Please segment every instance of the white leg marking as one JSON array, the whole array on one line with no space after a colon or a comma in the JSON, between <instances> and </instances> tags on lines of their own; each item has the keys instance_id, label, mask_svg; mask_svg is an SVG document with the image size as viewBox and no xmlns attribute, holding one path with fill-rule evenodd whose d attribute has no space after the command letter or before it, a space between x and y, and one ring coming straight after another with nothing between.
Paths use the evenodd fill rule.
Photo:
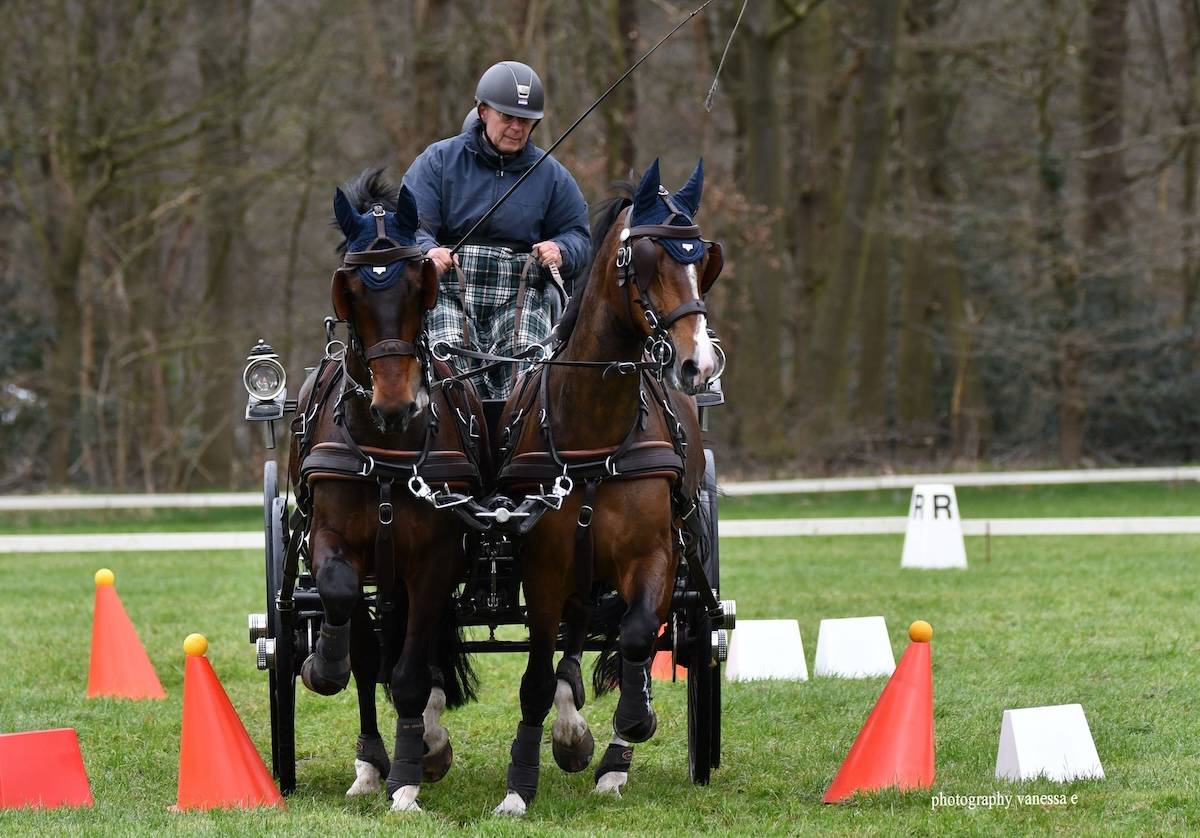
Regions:
<instances>
[{"instance_id":1,"label":"white leg marking","mask_svg":"<svg viewBox=\"0 0 1200 838\"><path fill-rule=\"evenodd\" d=\"M599 778L593 793L598 794L610 794L619 798L622 790L628 779L628 773L619 771L609 771ZM614 733L610 743L625 747L629 747L630 743Z\"/></svg>"},{"instance_id":2,"label":"white leg marking","mask_svg":"<svg viewBox=\"0 0 1200 838\"><path fill-rule=\"evenodd\" d=\"M408 785L400 787L392 796L393 804L392 802L391 811L396 812L418 812L422 811L416 801L420 789L420 785Z\"/></svg>"},{"instance_id":3,"label":"white leg marking","mask_svg":"<svg viewBox=\"0 0 1200 838\"><path fill-rule=\"evenodd\" d=\"M554 701L557 714L552 727L552 739L560 745L571 747L581 741L588 731L588 725L586 720L575 707L573 694L570 684L562 679L558 679Z\"/></svg>"},{"instance_id":4,"label":"white leg marking","mask_svg":"<svg viewBox=\"0 0 1200 838\"><path fill-rule=\"evenodd\" d=\"M371 794L377 794L382 788L380 772L371 763L356 759L354 763L356 778L353 784L346 792L346 797L353 797Z\"/></svg>"},{"instance_id":5,"label":"white leg marking","mask_svg":"<svg viewBox=\"0 0 1200 838\"><path fill-rule=\"evenodd\" d=\"M448 731L440 722L441 716L445 709L446 699L443 689L435 686L431 691L430 696L423 714L424 728L425 726L424 741L429 750L429 754L437 754L445 747L448 741Z\"/></svg>"},{"instance_id":6,"label":"white leg marking","mask_svg":"<svg viewBox=\"0 0 1200 838\"><path fill-rule=\"evenodd\" d=\"M494 810L494 815L520 817L526 815L527 807L520 795L513 791L508 791L504 799Z\"/></svg>"},{"instance_id":7,"label":"white leg marking","mask_svg":"<svg viewBox=\"0 0 1200 838\"><path fill-rule=\"evenodd\" d=\"M693 338L695 350L692 360L697 364L701 381L707 382L716 370L717 362L715 351L708 333L707 321L705 315L698 314ZM696 269L694 264L686 265L686 272L694 295L699 299L700 295Z\"/></svg>"}]
</instances>

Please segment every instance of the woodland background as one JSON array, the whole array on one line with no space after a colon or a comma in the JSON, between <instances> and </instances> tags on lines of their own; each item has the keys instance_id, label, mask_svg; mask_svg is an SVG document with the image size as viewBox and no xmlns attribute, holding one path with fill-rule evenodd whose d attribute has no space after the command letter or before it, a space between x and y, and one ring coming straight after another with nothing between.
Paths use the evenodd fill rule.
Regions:
<instances>
[{"instance_id":1,"label":"woodland background","mask_svg":"<svg viewBox=\"0 0 1200 838\"><path fill-rule=\"evenodd\" d=\"M793 475L888 468L1180 462L1196 459L1200 288L1200 0L750 0L709 114L702 105L741 0L713 0L557 151L593 204L608 194L608 182L662 157L665 182L676 188L703 155L708 179L700 221L707 236L724 241L728 265L709 302L731 360L724 382L728 403L713 417L723 474ZM330 226L332 188L370 165L388 165L395 182L425 144L458 131L481 70L504 57L529 61L547 82L548 114L533 136L544 148L641 53L691 9L666 0L453 1L437 0L5 0L0 18L0 491L67 486L149 491L252 484L263 455L259 433L242 422L241 366L252 341L263 336L285 356L293 386L320 354L337 235Z\"/></svg>"}]
</instances>

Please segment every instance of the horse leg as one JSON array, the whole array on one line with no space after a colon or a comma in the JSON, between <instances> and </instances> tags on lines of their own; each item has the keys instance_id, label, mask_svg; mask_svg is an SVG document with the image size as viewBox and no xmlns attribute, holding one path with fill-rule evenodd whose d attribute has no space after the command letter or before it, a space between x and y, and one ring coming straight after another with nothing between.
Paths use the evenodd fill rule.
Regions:
<instances>
[{"instance_id":1,"label":"horse leg","mask_svg":"<svg viewBox=\"0 0 1200 838\"><path fill-rule=\"evenodd\" d=\"M627 782L634 752L633 745L614 733L612 738L594 774L596 784L593 791L597 794L611 794L619 798L622 789Z\"/></svg>"},{"instance_id":2,"label":"horse leg","mask_svg":"<svg viewBox=\"0 0 1200 838\"><path fill-rule=\"evenodd\" d=\"M587 722L580 712L585 703L585 689L581 669L581 657L591 610L577 594L568 598L564 611L566 648L555 672L557 684L554 699L556 717L552 727L552 751L555 761L562 770L572 774L586 769L594 753L595 743Z\"/></svg>"},{"instance_id":3,"label":"horse leg","mask_svg":"<svg viewBox=\"0 0 1200 838\"><path fill-rule=\"evenodd\" d=\"M356 745L356 757L354 763L356 778L346 795L350 797L376 793L382 790L382 779L390 770L390 762L385 745L378 730L375 694L379 664L379 647L365 602L360 599L351 621L351 665L357 692L360 720L360 733Z\"/></svg>"},{"instance_id":4,"label":"horse leg","mask_svg":"<svg viewBox=\"0 0 1200 838\"><path fill-rule=\"evenodd\" d=\"M417 585L413 579L407 584L408 608L407 629L402 653L390 676L391 695L398 714L393 757L386 787L387 796L392 800L392 811L421 811L416 801L422 777L425 742L424 710L429 700L432 684L429 649L435 629L434 622L442 617L442 603L435 608L430 607L430 589Z\"/></svg>"},{"instance_id":5,"label":"horse leg","mask_svg":"<svg viewBox=\"0 0 1200 838\"><path fill-rule=\"evenodd\" d=\"M448 730L441 724L441 717L446 705L443 677L441 669L435 666L431 670L431 689L423 714L424 732L423 737L426 750L423 760L423 768L422 781L427 782L436 782L443 778L453 763L453 750L450 743Z\"/></svg>"},{"instance_id":6,"label":"horse leg","mask_svg":"<svg viewBox=\"0 0 1200 838\"><path fill-rule=\"evenodd\" d=\"M644 578L633 582L633 589L625 594L629 606L620 623L620 640L621 664L620 695L613 719L614 734L621 739L633 743L644 742L653 736L657 725L656 716L651 705L651 682L650 673L654 644L662 619L661 611L665 614L666 604L658 579ZM646 577L653 574L639 574Z\"/></svg>"},{"instance_id":7,"label":"horse leg","mask_svg":"<svg viewBox=\"0 0 1200 838\"><path fill-rule=\"evenodd\" d=\"M324 611L324 618L315 649L303 663L301 671L302 681L308 689L323 695L333 695L344 689L348 684L351 672L350 647L351 632L350 619L360 594L360 582L358 570L348 555L350 551L341 535L323 527L317 531L314 541L313 558L314 575Z\"/></svg>"},{"instance_id":8,"label":"horse leg","mask_svg":"<svg viewBox=\"0 0 1200 838\"><path fill-rule=\"evenodd\" d=\"M526 600L529 605L530 649L527 665L520 687L521 721L510 749L510 762L507 774L507 795L494 811L496 815L523 816L536 795L540 771L540 750L544 721L554 700L556 681L553 665L553 655L557 637L562 598L557 596L554 608L535 607L543 602L535 577L526 580Z\"/></svg>"}]
</instances>

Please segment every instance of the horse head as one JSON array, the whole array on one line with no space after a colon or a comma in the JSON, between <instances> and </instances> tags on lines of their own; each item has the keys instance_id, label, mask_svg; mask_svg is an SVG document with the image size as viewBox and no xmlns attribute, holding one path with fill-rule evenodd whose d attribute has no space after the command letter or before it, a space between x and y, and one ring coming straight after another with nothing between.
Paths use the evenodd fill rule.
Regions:
<instances>
[{"instance_id":1,"label":"horse head","mask_svg":"<svg viewBox=\"0 0 1200 838\"><path fill-rule=\"evenodd\" d=\"M405 431L411 421L429 405L429 393L425 381L422 339L425 312L434 307L438 292L438 277L434 264L423 256L415 241L418 219L416 203L410 191L402 185L397 197L375 172L365 174L334 194L334 210L337 226L345 236L343 261L332 280L332 303L336 316L349 325L352 345L348 350L369 373L372 393L370 414L381 432Z\"/></svg>"},{"instance_id":2,"label":"horse head","mask_svg":"<svg viewBox=\"0 0 1200 838\"><path fill-rule=\"evenodd\" d=\"M630 296L631 311L641 310L643 317L634 316L635 326L644 333L651 355L665 365L667 381L678 389L694 390L721 373L721 364L709 333L703 296L718 278L723 262L720 244L703 240L693 218L699 209L703 185L703 160L698 164L685 186L673 194L661 185L658 160L654 162L638 184L620 234L616 255L619 282Z\"/></svg>"}]
</instances>

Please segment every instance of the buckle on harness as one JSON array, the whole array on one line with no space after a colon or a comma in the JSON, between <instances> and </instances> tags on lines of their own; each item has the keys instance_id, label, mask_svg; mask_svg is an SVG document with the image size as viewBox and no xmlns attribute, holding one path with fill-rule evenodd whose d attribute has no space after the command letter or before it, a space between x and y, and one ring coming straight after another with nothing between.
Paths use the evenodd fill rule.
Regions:
<instances>
[{"instance_id":1,"label":"buckle on harness","mask_svg":"<svg viewBox=\"0 0 1200 838\"><path fill-rule=\"evenodd\" d=\"M371 475L375 468L375 459L370 455L365 455L367 459L367 462L363 464L362 468L359 473L359 476L365 477Z\"/></svg>"},{"instance_id":2,"label":"buckle on harness","mask_svg":"<svg viewBox=\"0 0 1200 838\"><path fill-rule=\"evenodd\" d=\"M390 525L393 521L393 505L389 502L386 502L379 504L379 523L382 525Z\"/></svg>"},{"instance_id":3,"label":"buckle on harness","mask_svg":"<svg viewBox=\"0 0 1200 838\"><path fill-rule=\"evenodd\" d=\"M414 474L407 482L408 489L417 499L425 499L429 497L433 494L432 490L420 475L416 471L414 467Z\"/></svg>"},{"instance_id":4,"label":"buckle on harness","mask_svg":"<svg viewBox=\"0 0 1200 838\"><path fill-rule=\"evenodd\" d=\"M594 512L594 508L590 505L584 505L581 507L577 523L580 528L588 528L591 524Z\"/></svg>"},{"instance_id":5,"label":"buckle on harness","mask_svg":"<svg viewBox=\"0 0 1200 838\"><path fill-rule=\"evenodd\" d=\"M619 473L616 463L613 461L612 454L605 458L605 469L609 476L614 477L618 476L620 472Z\"/></svg>"}]
</instances>

